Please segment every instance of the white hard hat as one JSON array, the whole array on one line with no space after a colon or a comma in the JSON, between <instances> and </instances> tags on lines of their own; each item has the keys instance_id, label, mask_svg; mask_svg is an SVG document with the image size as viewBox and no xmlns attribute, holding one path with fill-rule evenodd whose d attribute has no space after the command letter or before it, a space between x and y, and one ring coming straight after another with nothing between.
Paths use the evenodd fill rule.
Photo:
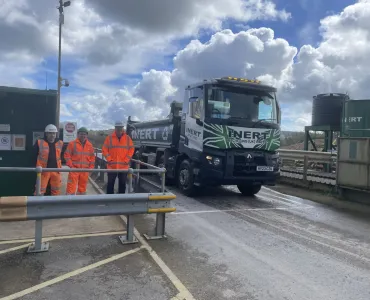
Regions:
<instances>
[{"instance_id":1,"label":"white hard hat","mask_svg":"<svg viewBox=\"0 0 370 300\"><path fill-rule=\"evenodd\" d=\"M45 131L45 132L54 133L58 133L58 131L56 126L52 124L50 124L46 126Z\"/></svg>"},{"instance_id":2,"label":"white hard hat","mask_svg":"<svg viewBox=\"0 0 370 300\"><path fill-rule=\"evenodd\" d=\"M116 121L115 123L115 127L124 127L124 123L121 121Z\"/></svg>"}]
</instances>

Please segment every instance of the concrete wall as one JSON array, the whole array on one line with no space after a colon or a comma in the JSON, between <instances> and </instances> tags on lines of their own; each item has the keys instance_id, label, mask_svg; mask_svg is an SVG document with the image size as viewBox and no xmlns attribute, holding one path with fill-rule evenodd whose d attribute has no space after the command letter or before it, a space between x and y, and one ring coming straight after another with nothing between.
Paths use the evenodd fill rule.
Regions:
<instances>
[{"instance_id":1,"label":"concrete wall","mask_svg":"<svg viewBox=\"0 0 370 300\"><path fill-rule=\"evenodd\" d=\"M352 188L370 191L370 138L340 138L338 155L337 178L337 185L344 188Z\"/></svg>"}]
</instances>

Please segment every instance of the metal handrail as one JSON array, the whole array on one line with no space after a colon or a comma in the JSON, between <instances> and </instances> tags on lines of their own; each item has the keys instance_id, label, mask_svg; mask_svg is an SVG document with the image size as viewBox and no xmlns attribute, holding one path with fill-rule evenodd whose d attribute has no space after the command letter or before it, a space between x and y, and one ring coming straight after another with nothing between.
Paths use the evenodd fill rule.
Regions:
<instances>
[{"instance_id":1,"label":"metal handrail","mask_svg":"<svg viewBox=\"0 0 370 300\"><path fill-rule=\"evenodd\" d=\"M136 163L140 163L139 164L147 167L153 169L164 170L166 169L162 168L146 163L139 160L133 159L130 160ZM102 152L102 149L98 148L94 148L96 154L97 154ZM106 161L106 160L103 156L101 159L105 161Z\"/></svg>"},{"instance_id":2,"label":"metal handrail","mask_svg":"<svg viewBox=\"0 0 370 300\"><path fill-rule=\"evenodd\" d=\"M123 214L127 214L127 229L126 236L119 236L120 241L124 244L137 242L134 236L133 229L134 228L132 214L156 213L156 237L145 236L148 239L165 237L165 214L177 210L173 207L169 207L161 203L177 198L174 194L165 191L165 174L166 170L137 160L133 160L138 168L118 169L60 168L46 168L38 167L34 168L18 167L0 167L0 172L37 172L36 185L36 196L28 196L0 197L0 221L12 221L35 220L35 242L29 246L28 253L49 251L49 243L42 243L42 225L43 219L48 219L78 217L112 215ZM81 195L41 196L41 174L45 172L86 172L127 173L128 185L128 194L98 195ZM140 185L140 173L160 173L162 178L160 193L141 193L133 194L133 177L136 176L136 184ZM140 169L141 164L151 168L152 169Z\"/></svg>"},{"instance_id":3,"label":"metal handrail","mask_svg":"<svg viewBox=\"0 0 370 300\"><path fill-rule=\"evenodd\" d=\"M8 172L34 172L38 173L51 172L97 172L118 173L116 172L123 173L162 173L166 171L164 168L152 169L134 169L130 168L126 169L102 169L74 168L46 168L38 167L34 168L20 167L0 167L0 173L1 171Z\"/></svg>"}]
</instances>

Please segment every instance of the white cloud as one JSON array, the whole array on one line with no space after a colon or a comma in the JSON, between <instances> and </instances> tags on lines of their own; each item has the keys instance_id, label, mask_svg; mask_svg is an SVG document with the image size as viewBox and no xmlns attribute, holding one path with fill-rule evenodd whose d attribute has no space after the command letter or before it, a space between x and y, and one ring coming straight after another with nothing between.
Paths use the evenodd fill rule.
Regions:
<instances>
[{"instance_id":1,"label":"white cloud","mask_svg":"<svg viewBox=\"0 0 370 300\"><path fill-rule=\"evenodd\" d=\"M279 91L278 95L281 102L289 105L289 109L283 110L284 128L302 129L311 123L311 105L313 96L320 93L332 92L349 93L352 98L369 98L367 87L370 77L367 67L370 63L370 0L363 0L344 9L342 13L326 17L321 22L322 41L315 47L311 45L305 45L299 51L283 39L275 38L273 30L268 28L251 29L235 34L229 30L225 30L215 33L208 42L203 43L198 40L193 40L183 49L177 53L174 59L174 69L171 74L171 80L172 86L168 90L175 88L180 92L175 95L181 99L181 91L185 85L205 78L229 75L253 78L257 77L278 87ZM153 80L151 85L146 86L148 96L152 93ZM163 80L157 71L155 75L158 81ZM162 76L168 77L167 70ZM161 101L166 101L163 95Z\"/></svg>"},{"instance_id":2,"label":"white cloud","mask_svg":"<svg viewBox=\"0 0 370 300\"><path fill-rule=\"evenodd\" d=\"M224 19L234 19L242 21L261 19L285 20L289 18L289 14L283 10L277 10L274 4L269 0L192 0L180 2L166 0L150 1L121 1L73 0L71 6L64 9L65 13L65 24L63 28L63 37L62 46L64 60L74 59L81 66L73 80L74 84L89 89L97 91L104 89L104 82L116 79L125 74L132 74L139 73L154 61L159 59L159 55L169 55L177 51L174 47L169 46L171 41L196 35L203 29L217 30L221 28ZM0 14L0 35L2 39L0 46L0 52L26 51L39 58L56 55L58 43L58 19L57 0L19 0L15 1L6 1L2 4ZM95 78L94 74L99 74L99 78ZM0 74L0 82L3 80Z\"/></svg>"},{"instance_id":3,"label":"white cloud","mask_svg":"<svg viewBox=\"0 0 370 300\"><path fill-rule=\"evenodd\" d=\"M320 31L323 39L316 45L306 45L298 49L283 39L275 36L272 28L253 28L237 33L221 29L229 20L247 27L250 20L261 19L288 20L290 15L282 10L277 10L272 1L252 0L223 0L209 1L190 0L180 4L168 0L139 2L114 1L80 0L75 0L70 8L66 8L66 17L63 35L63 58L79 66L71 77L71 84L87 90L78 94L63 92L62 100L64 117L78 116L79 122L93 128L110 126L117 119L125 119L129 114L143 120L168 115L168 102L173 99L182 100L181 92L187 84L210 77L230 75L261 79L277 87L279 100L290 107L282 112L286 128L300 128L310 123L311 100L314 94L329 92L348 92L352 98L369 98L367 88L370 77L367 67L370 63L370 0L362 0L345 8L340 14L331 15L321 20ZM45 57L56 54L57 40L57 11L49 0L40 0L32 7L29 0L7 1L0 13L0 32L10 32L0 46L0 83L32 87L36 83L31 79ZM117 90L109 81L118 80L122 75L142 73L142 81ZM170 71L151 69L163 64L164 56L175 54L173 59L174 69ZM179 51L173 42L186 37L195 38ZM309 38L314 29L311 23L301 30L302 38ZM209 41L201 42L197 37L205 31L215 31ZM306 5L307 1L301 1L302 6ZM21 54L18 64L16 57Z\"/></svg>"},{"instance_id":4,"label":"white cloud","mask_svg":"<svg viewBox=\"0 0 370 300\"><path fill-rule=\"evenodd\" d=\"M133 27L150 34L170 37L175 36L191 36L198 33L200 29L209 29L220 30L222 26L222 21L226 19L232 19L245 22L258 19L274 19L287 20L291 15L284 10L277 10L275 5L272 1L264 0L191 0L183 1L161 0L154 1L150 0L132 1L125 1L107 0L103 2L99 0L90 0L93 6L101 15L110 20L121 24L124 26Z\"/></svg>"}]
</instances>

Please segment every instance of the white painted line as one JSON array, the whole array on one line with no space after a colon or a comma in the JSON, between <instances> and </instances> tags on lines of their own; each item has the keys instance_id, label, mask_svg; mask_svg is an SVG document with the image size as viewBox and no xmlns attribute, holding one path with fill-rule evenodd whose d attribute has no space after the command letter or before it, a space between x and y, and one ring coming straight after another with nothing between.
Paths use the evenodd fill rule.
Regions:
<instances>
[{"instance_id":1,"label":"white painted line","mask_svg":"<svg viewBox=\"0 0 370 300\"><path fill-rule=\"evenodd\" d=\"M55 278L29 288L17 293L1 298L0 300L11 300L19 298L41 289L60 282L67 279L85 272L91 270L122 258L131 254L135 253L144 248L142 245L141 247L121 253L95 263L62 275Z\"/></svg>"},{"instance_id":2,"label":"white painted line","mask_svg":"<svg viewBox=\"0 0 370 300\"><path fill-rule=\"evenodd\" d=\"M185 286L179 279L165 263L152 248L141 235L139 231L134 227L134 233L136 237L143 246L148 252L149 254L161 269L174 286L176 287L179 292L178 296L179 295L183 296L187 300L195 300L195 299L190 292ZM89 177L89 181L100 194L105 194L94 181ZM127 224L127 220L125 216L120 216L123 221Z\"/></svg>"},{"instance_id":3,"label":"white painted line","mask_svg":"<svg viewBox=\"0 0 370 300\"><path fill-rule=\"evenodd\" d=\"M55 236L47 237L43 238L43 242L44 241L60 240L65 239L81 238L88 237L106 236L111 235L121 235L126 233L126 231L116 231L114 232L99 232L95 233L79 234L71 235L59 236ZM10 240L0 241L0 245L9 244L19 243L28 242L32 242L35 240L33 239L21 239L17 240Z\"/></svg>"},{"instance_id":4,"label":"white painted line","mask_svg":"<svg viewBox=\"0 0 370 300\"><path fill-rule=\"evenodd\" d=\"M286 198L274 195L269 194L265 192L261 192L264 194L262 196L259 192L256 196L258 198L259 198L270 201L275 201L291 203L297 205L297 204L303 207L308 207L313 208L313 206L302 203L298 201L291 200ZM280 199L282 200L273 199L276 198ZM269 198L270 197L272 198Z\"/></svg>"},{"instance_id":5,"label":"white painted line","mask_svg":"<svg viewBox=\"0 0 370 300\"><path fill-rule=\"evenodd\" d=\"M294 196L282 193L269 188L265 186L262 187L263 192L264 190L269 193L272 193L277 194L283 196L287 198L294 199L302 199L304 198L301 198ZM307 199L303 199L305 200L307 200Z\"/></svg>"},{"instance_id":6,"label":"white painted line","mask_svg":"<svg viewBox=\"0 0 370 300\"><path fill-rule=\"evenodd\" d=\"M304 209L313 208L311 207L304 207L300 205L298 206L283 207L269 208L257 208L237 209L231 209L217 210L213 210L193 211L182 211L170 213L169 216L174 215L193 214L212 213L232 212L247 211L260 211L287 210L300 209Z\"/></svg>"}]
</instances>

